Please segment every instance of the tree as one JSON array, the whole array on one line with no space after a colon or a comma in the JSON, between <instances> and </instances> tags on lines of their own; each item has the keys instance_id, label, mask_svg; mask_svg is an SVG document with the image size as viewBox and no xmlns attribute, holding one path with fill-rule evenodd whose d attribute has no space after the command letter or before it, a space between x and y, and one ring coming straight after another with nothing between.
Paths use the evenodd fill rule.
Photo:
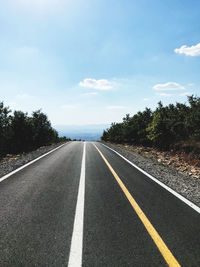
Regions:
<instances>
[{"instance_id":1,"label":"tree","mask_svg":"<svg viewBox=\"0 0 200 267\"><path fill-rule=\"evenodd\" d=\"M128 114L123 120L124 126L124 141L128 143L135 144L151 145L150 144L149 140L147 137L146 129L151 121L152 121L152 113L151 109L146 108L145 111L141 112L139 112L132 117L131 118Z\"/></svg>"},{"instance_id":2,"label":"tree","mask_svg":"<svg viewBox=\"0 0 200 267\"><path fill-rule=\"evenodd\" d=\"M12 145L11 149L12 153L18 153L22 151L25 151L23 152L30 150L33 146L33 128L31 118L30 118L26 115L28 114L21 111L16 111L15 110L14 115L11 120L12 137L11 144Z\"/></svg>"},{"instance_id":3,"label":"tree","mask_svg":"<svg viewBox=\"0 0 200 267\"><path fill-rule=\"evenodd\" d=\"M3 156L8 153L19 153L29 151L36 148L53 143L60 142L65 142L71 140L64 137L60 138L57 131L52 127L50 122L46 114L42 113L41 110L35 111L29 118L28 114L21 111L14 111L13 115L10 115L11 111L9 107L5 107L3 102L0 102L0 156Z\"/></svg>"},{"instance_id":4,"label":"tree","mask_svg":"<svg viewBox=\"0 0 200 267\"><path fill-rule=\"evenodd\" d=\"M11 130L10 128L11 116L8 114L12 111L8 108L10 107L5 107L3 102L0 102L0 155L4 155L4 154L8 153L10 145L10 140Z\"/></svg>"},{"instance_id":5,"label":"tree","mask_svg":"<svg viewBox=\"0 0 200 267\"><path fill-rule=\"evenodd\" d=\"M58 137L58 133L51 127L51 124L47 117L48 116L40 111L42 110L38 110L38 111L33 112L32 117L33 133L33 143L35 147L38 147L44 145L49 144L52 142L56 141Z\"/></svg>"},{"instance_id":6,"label":"tree","mask_svg":"<svg viewBox=\"0 0 200 267\"><path fill-rule=\"evenodd\" d=\"M188 96L188 99L190 107L188 114L187 112L186 122L186 126L188 130L190 138L195 140L200 141L200 98L192 95L193 96Z\"/></svg>"}]
</instances>

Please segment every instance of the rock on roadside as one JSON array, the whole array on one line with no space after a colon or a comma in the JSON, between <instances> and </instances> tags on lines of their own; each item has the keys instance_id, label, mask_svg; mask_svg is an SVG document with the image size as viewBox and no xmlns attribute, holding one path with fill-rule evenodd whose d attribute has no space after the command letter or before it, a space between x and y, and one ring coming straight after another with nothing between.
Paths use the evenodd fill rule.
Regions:
<instances>
[{"instance_id":1,"label":"rock on roadside","mask_svg":"<svg viewBox=\"0 0 200 267\"><path fill-rule=\"evenodd\" d=\"M129 151L125 149L125 147L120 146L109 143L104 144L115 150L142 169L144 170L156 178L188 199L195 204L200 207L200 180L194 177L183 175L175 169L163 164L162 162L155 159L145 157L138 153L133 151Z\"/></svg>"}]
</instances>

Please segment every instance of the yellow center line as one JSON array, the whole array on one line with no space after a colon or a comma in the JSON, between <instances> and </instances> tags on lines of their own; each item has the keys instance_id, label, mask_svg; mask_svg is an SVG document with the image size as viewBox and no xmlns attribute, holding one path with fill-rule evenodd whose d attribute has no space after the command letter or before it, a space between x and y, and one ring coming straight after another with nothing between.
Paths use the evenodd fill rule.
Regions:
<instances>
[{"instance_id":1,"label":"yellow center line","mask_svg":"<svg viewBox=\"0 0 200 267\"><path fill-rule=\"evenodd\" d=\"M117 174L102 153L95 144L93 144L103 159L113 175L132 206L135 211L145 227L151 237L162 255L167 263L170 267L174 267L181 266L175 258L162 239L156 230L151 223L142 210L123 183Z\"/></svg>"}]
</instances>

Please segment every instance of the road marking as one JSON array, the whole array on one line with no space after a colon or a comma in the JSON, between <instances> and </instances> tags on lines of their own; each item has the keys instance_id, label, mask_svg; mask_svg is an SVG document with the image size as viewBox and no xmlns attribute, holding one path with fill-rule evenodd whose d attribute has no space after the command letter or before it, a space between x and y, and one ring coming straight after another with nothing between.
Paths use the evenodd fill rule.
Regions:
<instances>
[{"instance_id":1,"label":"road marking","mask_svg":"<svg viewBox=\"0 0 200 267\"><path fill-rule=\"evenodd\" d=\"M63 146L66 145L66 144L67 143L63 144L57 147L37 158L33 160L22 166L11 172L0 178L0 182L1 182L8 178L14 174L25 168L30 165L44 157L50 154Z\"/></svg>"},{"instance_id":2,"label":"road marking","mask_svg":"<svg viewBox=\"0 0 200 267\"><path fill-rule=\"evenodd\" d=\"M83 236L83 232L84 212L84 207L85 187L85 168L86 148L86 143L84 142L83 152L81 169L81 173L80 178L78 195L76 207L75 217L72 236L70 252L69 256L68 267L78 267L82 266L82 256Z\"/></svg>"},{"instance_id":3,"label":"road marking","mask_svg":"<svg viewBox=\"0 0 200 267\"><path fill-rule=\"evenodd\" d=\"M103 144L101 144L105 147L109 149L115 153L126 161L138 170L147 176L152 180L164 188L172 194L178 198L193 209L200 214L200 207L199 207L184 197L180 194L175 191L174 190L163 183L148 173L133 163L119 153L113 149Z\"/></svg>"},{"instance_id":4,"label":"road marking","mask_svg":"<svg viewBox=\"0 0 200 267\"><path fill-rule=\"evenodd\" d=\"M169 266L172 267L176 267L180 266L180 265L175 258L162 239L156 230L146 216L130 193L121 180L110 164L95 144L93 144L103 159L113 175L124 193L135 211L145 227L151 237L158 248L160 252Z\"/></svg>"}]
</instances>

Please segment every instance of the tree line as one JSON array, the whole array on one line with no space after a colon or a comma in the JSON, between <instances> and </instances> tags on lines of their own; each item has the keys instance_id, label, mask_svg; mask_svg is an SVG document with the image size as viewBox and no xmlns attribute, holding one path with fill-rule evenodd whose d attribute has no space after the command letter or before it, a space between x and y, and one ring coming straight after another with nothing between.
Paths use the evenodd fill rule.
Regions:
<instances>
[{"instance_id":1,"label":"tree line","mask_svg":"<svg viewBox=\"0 0 200 267\"><path fill-rule=\"evenodd\" d=\"M157 147L162 150L167 150L173 148L175 144L188 141L200 142L200 98L192 95L193 96L188 96L188 102L185 104L180 103L172 104L165 106L159 101L158 105L154 112L150 108L146 108L143 112L139 112L131 117L128 113L124 118L122 123L112 123L110 128L104 131L101 140L116 143L124 143L136 145L151 146Z\"/></svg>"},{"instance_id":2,"label":"tree line","mask_svg":"<svg viewBox=\"0 0 200 267\"><path fill-rule=\"evenodd\" d=\"M66 137L58 138L58 132L52 128L51 124L46 114L42 113L41 110L33 111L32 116L28 116L28 114L21 111L15 111L12 113L9 107L6 107L3 102L0 102L0 157L1 157L7 154L13 154L30 151L39 147L42 146L63 141L67 141Z\"/></svg>"}]
</instances>

